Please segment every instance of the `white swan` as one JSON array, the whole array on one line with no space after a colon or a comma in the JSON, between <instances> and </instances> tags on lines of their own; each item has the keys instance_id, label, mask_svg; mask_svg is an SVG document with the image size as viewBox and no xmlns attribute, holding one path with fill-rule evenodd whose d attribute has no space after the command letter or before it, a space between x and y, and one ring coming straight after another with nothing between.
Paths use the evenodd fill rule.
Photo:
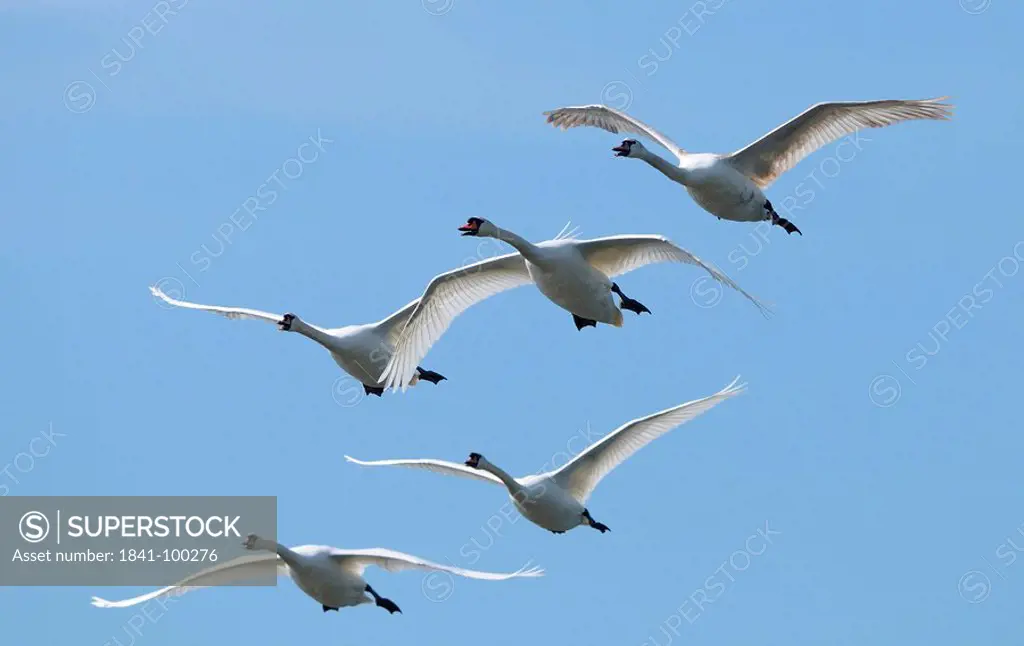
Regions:
<instances>
[{"instance_id":1,"label":"white swan","mask_svg":"<svg viewBox=\"0 0 1024 646\"><path fill-rule=\"evenodd\" d=\"M564 237L535 244L482 218L473 217L459 229L464 235L496 238L510 244L518 252L485 260L444 273L431 280L395 343L394 352L380 379L387 388L405 388L415 376L417 365L458 315L474 304L500 292L532 282L551 301L571 313L578 331L600 322L621 327L623 320L621 309L614 302L613 293L620 297L620 307L639 313L651 311L639 302L626 296L611 278L651 263L674 261L695 265L704 269L716 280L742 293L767 316L771 311L756 298L744 291L725 274L663 237L654 235L624 235L585 240Z\"/></svg>"},{"instance_id":2,"label":"white swan","mask_svg":"<svg viewBox=\"0 0 1024 646\"><path fill-rule=\"evenodd\" d=\"M952 106L941 102L948 97L924 100L892 100L819 103L742 149L731 154L689 154L665 135L622 111L602 105L566 107L546 112L547 122L562 129L580 126L593 126L615 133L625 132L648 137L670 151L677 159L676 165L649 151L634 139L626 139L613 149L617 156L642 159L672 180L683 185L698 205L718 218L744 222L770 220L790 233L802 233L789 221L780 217L762 191L783 173L820 147L863 128L888 126L902 121L920 119L945 120L952 115Z\"/></svg>"},{"instance_id":3,"label":"white swan","mask_svg":"<svg viewBox=\"0 0 1024 646\"><path fill-rule=\"evenodd\" d=\"M266 554L239 557L186 578L177 584L126 600L112 601L93 596L92 605L104 608L133 606L160 597L183 594L201 588L257 580L273 574L275 567L277 576L289 576L302 591L322 605L323 612L373 602L391 613L402 612L394 602L379 595L362 577L367 566L376 566L392 572L413 569L446 572L463 577L488 580L504 580L520 577L540 577L545 571L537 567L524 568L514 573L490 573L437 564L417 557L384 548L346 549L316 545L305 545L291 548L250 534L244 543L246 549L270 552Z\"/></svg>"},{"instance_id":4,"label":"white swan","mask_svg":"<svg viewBox=\"0 0 1024 646\"><path fill-rule=\"evenodd\" d=\"M281 330L295 332L311 339L327 349L337 364L347 373L362 383L366 394L382 395L384 389L377 384L390 357L395 339L418 303L418 298L388 317L375 323L328 329L309 324L291 313L280 315L250 309L205 305L173 299L156 287L149 287L153 295L174 306L217 313L231 319L257 319L277 324ZM421 379L436 384L447 378L438 373L414 366L409 385L414 385Z\"/></svg>"},{"instance_id":5,"label":"white swan","mask_svg":"<svg viewBox=\"0 0 1024 646\"><path fill-rule=\"evenodd\" d=\"M649 442L703 413L728 398L744 392L746 384L737 385L738 378L716 394L628 422L592 445L562 467L553 471L516 479L477 453L471 453L464 465L439 460L423 459L363 461L347 456L346 460L364 466L399 466L425 469L439 473L473 478L505 487L520 513L535 524L554 533L562 533L581 525L588 525L604 533L610 528L593 520L586 506L587 500L603 477Z\"/></svg>"}]
</instances>

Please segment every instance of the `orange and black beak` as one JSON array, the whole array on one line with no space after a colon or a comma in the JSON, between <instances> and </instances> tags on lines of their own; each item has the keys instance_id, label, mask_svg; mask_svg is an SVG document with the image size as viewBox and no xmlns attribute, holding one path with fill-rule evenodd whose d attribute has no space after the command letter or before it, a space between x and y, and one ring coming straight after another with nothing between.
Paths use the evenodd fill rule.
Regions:
<instances>
[{"instance_id":1,"label":"orange and black beak","mask_svg":"<svg viewBox=\"0 0 1024 646\"><path fill-rule=\"evenodd\" d=\"M474 236L478 233L482 220L478 218L469 218L466 224L462 225L458 229L462 234L464 236Z\"/></svg>"},{"instance_id":2,"label":"orange and black beak","mask_svg":"<svg viewBox=\"0 0 1024 646\"><path fill-rule=\"evenodd\" d=\"M635 141L627 139L623 141L620 145L612 148L612 151L616 153L616 156L620 157L624 157L629 155L631 148Z\"/></svg>"}]
</instances>

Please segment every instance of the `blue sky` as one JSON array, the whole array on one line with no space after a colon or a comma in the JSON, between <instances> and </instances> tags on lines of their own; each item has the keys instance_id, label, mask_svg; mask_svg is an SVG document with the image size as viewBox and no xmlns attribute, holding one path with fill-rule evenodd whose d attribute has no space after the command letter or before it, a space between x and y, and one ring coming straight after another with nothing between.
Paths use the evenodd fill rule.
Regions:
<instances>
[{"instance_id":1,"label":"blue sky","mask_svg":"<svg viewBox=\"0 0 1024 646\"><path fill-rule=\"evenodd\" d=\"M139 1L15 0L0 7L3 208L0 292L7 308L0 465L10 464L50 427L62 434L44 455L0 473L10 495L277 495L281 541L354 547L385 546L465 566L508 571L532 559L548 568L547 578L503 583L459 580L443 603L419 574L368 573L374 588L403 607L402 617L366 606L327 615L287 581L278 588L196 591L132 633L133 612L90 607L91 594L121 599L138 589L0 588L7 643L163 644L277 643L587 643L794 644L1004 643L1020 634L1024 569L1007 538L1023 546L1024 496L1019 485L1019 322L1024 312L1024 229L1014 195L1024 99L1017 68L1023 7L1005 0L866 2L845 10L817 2L646 3L578 2L497 7L459 0L382 6L372 3L183 2L162 5ZM535 240L550 238L571 218L583 236L659 232L715 264L777 309L769 322L737 294L709 295L690 266L649 266L619 280L654 315L577 333L569 316L528 287L491 299L461 316L423 362L450 380L377 400L351 400L329 355L312 343L263 324L159 307L145 289L156 282L195 301L293 312L324 326L375 321L417 296L431 277L474 256L478 245L454 230L474 214ZM945 94L956 104L955 120L866 131L857 146L828 146L782 177L767 193L777 206L788 197L803 238L709 218L681 190L641 163L611 158L617 136L595 130L556 131L543 123L542 110L603 100L628 109L693 151L734 151L819 100L932 97ZM505 500L495 489L425 473L358 469L341 456L462 458L477 450L516 474L537 470L564 451L640 415L715 392L740 373L750 389L643 450L604 481L588 506L613 532L576 531L560 536L500 518ZM243 210L272 176L283 181L256 220Z\"/></svg>"}]
</instances>

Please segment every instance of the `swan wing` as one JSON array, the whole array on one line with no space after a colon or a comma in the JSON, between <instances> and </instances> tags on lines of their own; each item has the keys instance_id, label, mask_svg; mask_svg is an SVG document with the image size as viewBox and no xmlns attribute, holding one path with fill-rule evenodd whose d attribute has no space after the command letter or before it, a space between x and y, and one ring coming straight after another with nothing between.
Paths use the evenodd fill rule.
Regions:
<instances>
[{"instance_id":1,"label":"swan wing","mask_svg":"<svg viewBox=\"0 0 1024 646\"><path fill-rule=\"evenodd\" d=\"M267 553L247 555L201 571L186 578L174 585L165 587L133 598L117 601L111 601L97 597L92 597L92 605L103 608L117 608L133 606L160 597L173 595L178 596L191 591L216 585L226 585L267 576L270 568L276 566L278 576L288 575L287 565L275 554Z\"/></svg>"},{"instance_id":2,"label":"swan wing","mask_svg":"<svg viewBox=\"0 0 1024 646\"><path fill-rule=\"evenodd\" d=\"M475 479L493 483L505 487L499 478L485 471L471 468L461 464L431 459L399 459L368 461L364 461L345 455L347 461L363 466L398 466L422 469L442 474Z\"/></svg>"},{"instance_id":3,"label":"swan wing","mask_svg":"<svg viewBox=\"0 0 1024 646\"><path fill-rule=\"evenodd\" d=\"M442 571L468 578L491 580L505 580L513 578L543 576L544 570L529 563L518 571L511 573L496 573L479 571L439 564L414 556L385 548L347 549L333 548L329 555L339 566L361 577L368 566L376 566L391 572L410 570Z\"/></svg>"},{"instance_id":4,"label":"swan wing","mask_svg":"<svg viewBox=\"0 0 1024 646\"><path fill-rule=\"evenodd\" d=\"M947 120L952 116L952 105L942 102L946 97L924 100L889 100L854 102L827 102L817 104L727 158L734 167L764 188L811 153L825 145L863 128L874 128L892 125L903 121L920 119Z\"/></svg>"},{"instance_id":5,"label":"swan wing","mask_svg":"<svg viewBox=\"0 0 1024 646\"><path fill-rule=\"evenodd\" d=\"M738 378L716 394L655 413L626 423L589 447L571 461L550 475L561 486L582 503L586 502L593 490L604 476L641 448L660 436L703 413L728 398L744 392L746 384L737 384Z\"/></svg>"},{"instance_id":6,"label":"swan wing","mask_svg":"<svg viewBox=\"0 0 1024 646\"><path fill-rule=\"evenodd\" d=\"M388 344L392 346L396 343L404 327L418 304L420 300L418 297L377 324L377 328L381 335L386 339Z\"/></svg>"},{"instance_id":7,"label":"swan wing","mask_svg":"<svg viewBox=\"0 0 1024 646\"><path fill-rule=\"evenodd\" d=\"M598 104L585 106L565 107L543 113L549 123L564 130L569 128L581 126L597 127L616 134L624 132L647 137L656 142L671 152L681 161L687 152L668 137L650 126L619 110Z\"/></svg>"},{"instance_id":8,"label":"swan wing","mask_svg":"<svg viewBox=\"0 0 1024 646\"><path fill-rule=\"evenodd\" d=\"M474 304L503 291L530 283L531 279L524 260L518 253L512 253L474 263L436 276L428 285L394 345L394 351L379 380L387 388L405 390L415 373L418 364L457 316Z\"/></svg>"},{"instance_id":9,"label":"swan wing","mask_svg":"<svg viewBox=\"0 0 1024 646\"><path fill-rule=\"evenodd\" d=\"M152 294L169 304L178 307L213 312L231 319L253 319L276 323L280 322L284 316L251 309L198 304L179 300L169 297L157 287L151 285L150 290Z\"/></svg>"},{"instance_id":10,"label":"swan wing","mask_svg":"<svg viewBox=\"0 0 1024 646\"><path fill-rule=\"evenodd\" d=\"M754 304L766 318L771 313L771 309L757 298L744 290L723 272L662 236L654 235L619 235L578 242L577 247L590 264L610 277L620 275L649 264L664 262L679 262L700 267L718 282L739 292Z\"/></svg>"}]
</instances>

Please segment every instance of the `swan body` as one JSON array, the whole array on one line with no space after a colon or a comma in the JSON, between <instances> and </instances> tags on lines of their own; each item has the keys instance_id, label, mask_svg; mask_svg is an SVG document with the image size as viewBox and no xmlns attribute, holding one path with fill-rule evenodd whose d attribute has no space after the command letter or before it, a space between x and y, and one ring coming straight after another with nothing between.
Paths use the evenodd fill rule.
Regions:
<instances>
[{"instance_id":1,"label":"swan body","mask_svg":"<svg viewBox=\"0 0 1024 646\"><path fill-rule=\"evenodd\" d=\"M587 523L585 505L575 498L564 488L546 476L527 476L521 480L522 488L518 494L510 494L513 504L524 517L540 527L556 533L561 533Z\"/></svg>"},{"instance_id":2,"label":"swan body","mask_svg":"<svg viewBox=\"0 0 1024 646\"><path fill-rule=\"evenodd\" d=\"M244 556L204 570L177 583L127 600L113 601L93 597L92 605L105 608L134 606L156 598L182 594L211 585L225 585L263 577L275 572L279 576L288 576L305 594L321 604L324 611L372 603L393 613L401 611L395 603L379 595L363 578L364 570L372 565L394 572L411 569L446 572L463 577L490 580L505 580L513 578L543 576L543 568L525 567L514 573L491 573L437 564L414 556L383 548L343 549L320 545L305 545L290 548L250 534L244 544L249 549L267 553Z\"/></svg>"},{"instance_id":3,"label":"swan body","mask_svg":"<svg viewBox=\"0 0 1024 646\"><path fill-rule=\"evenodd\" d=\"M253 319L276 323L281 330L294 332L309 338L328 350L332 358L341 369L363 384L366 394L382 395L383 389L378 386L378 381L391 356L395 339L418 303L418 298L383 320L373 323L332 328L324 328L308 323L291 313L280 315L252 309L205 305L173 299L156 287L150 287L151 293L165 302L176 307L213 312L231 319ZM416 366L410 379L410 385L414 385L422 378L436 384L446 378L435 372L425 370Z\"/></svg>"},{"instance_id":4,"label":"swan body","mask_svg":"<svg viewBox=\"0 0 1024 646\"><path fill-rule=\"evenodd\" d=\"M404 389L416 375L417 365L458 315L474 304L508 289L532 283L552 302L572 314L578 330L601 323L619 327L623 324L622 309L638 313L651 312L646 306L626 296L611 278L648 264L673 261L695 265L705 270L717 281L740 292L766 316L771 312L761 301L746 292L722 272L660 235L622 235L586 240L559 238L535 244L482 218L471 218L459 229L465 235L496 238L510 244L516 252L474 263L442 274L431 280L395 341L391 357L380 378L385 388ZM622 299L617 306L613 293Z\"/></svg>"},{"instance_id":5,"label":"swan body","mask_svg":"<svg viewBox=\"0 0 1024 646\"><path fill-rule=\"evenodd\" d=\"M307 545L291 549L290 563L287 567L288 576L299 589L326 608L335 609L371 603L376 600L366 592L367 583L361 576L350 571L342 570L332 557L333 548L317 545Z\"/></svg>"},{"instance_id":6,"label":"swan body","mask_svg":"<svg viewBox=\"0 0 1024 646\"><path fill-rule=\"evenodd\" d=\"M920 119L947 120L952 115L952 106L943 102L943 98L922 100L893 100L819 103L742 149L730 154L689 153L659 131L622 111L602 105L566 107L546 112L547 122L562 129L583 126L597 127L615 133L625 132L647 137L670 151L677 160L673 163L648 150L639 141L627 139L613 149L617 156L641 159L684 187L697 204L720 219L746 222L770 220L790 233L801 233L793 224L778 215L763 191L781 175L817 149L862 128L887 126L904 121Z\"/></svg>"},{"instance_id":7,"label":"swan body","mask_svg":"<svg viewBox=\"0 0 1024 646\"><path fill-rule=\"evenodd\" d=\"M755 222L771 218L763 207L767 199L760 188L732 166L724 157L711 154L687 155L687 157L679 163L688 184L681 181L693 200L705 210L723 219L745 222Z\"/></svg>"},{"instance_id":8,"label":"swan body","mask_svg":"<svg viewBox=\"0 0 1024 646\"><path fill-rule=\"evenodd\" d=\"M431 459L401 459L366 461L347 456L345 460L364 466L396 466L423 469L443 474L475 479L504 487L519 512L531 522L554 533L561 533L585 524L604 533L610 529L594 520L586 507L588 499L602 478L638 450L656 438L698 416L724 400L744 392L745 384L737 384L739 377L716 394L630 421L593 444L561 468L545 473L515 478L477 453L472 453L464 464Z\"/></svg>"},{"instance_id":9,"label":"swan body","mask_svg":"<svg viewBox=\"0 0 1024 646\"><path fill-rule=\"evenodd\" d=\"M558 240L538 243L532 258L523 259L530 279L543 295L560 307L583 318L619 327L623 324L623 317L612 296L610 279L587 262L572 240Z\"/></svg>"}]
</instances>

